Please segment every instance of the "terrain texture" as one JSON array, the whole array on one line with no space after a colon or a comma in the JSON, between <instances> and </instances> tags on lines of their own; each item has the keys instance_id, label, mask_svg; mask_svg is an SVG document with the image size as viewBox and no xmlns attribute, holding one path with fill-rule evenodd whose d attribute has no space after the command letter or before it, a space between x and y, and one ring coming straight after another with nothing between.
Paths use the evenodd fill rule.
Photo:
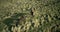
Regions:
<instances>
[{"instance_id":1,"label":"terrain texture","mask_svg":"<svg viewBox=\"0 0 60 32\"><path fill-rule=\"evenodd\" d=\"M60 32L60 0L0 0L0 32Z\"/></svg>"}]
</instances>

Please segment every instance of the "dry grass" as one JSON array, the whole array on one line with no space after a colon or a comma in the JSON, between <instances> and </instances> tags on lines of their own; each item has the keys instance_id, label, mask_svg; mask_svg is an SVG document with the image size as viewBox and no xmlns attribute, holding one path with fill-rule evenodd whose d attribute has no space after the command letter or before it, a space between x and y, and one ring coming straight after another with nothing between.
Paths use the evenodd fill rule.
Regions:
<instances>
[{"instance_id":1,"label":"dry grass","mask_svg":"<svg viewBox=\"0 0 60 32\"><path fill-rule=\"evenodd\" d=\"M17 32L15 31L20 32L59 32L60 30L59 31L60 27L60 0L0 0L0 25L1 29L0 27L0 32ZM3 24L2 25L2 23L3 23Z\"/></svg>"}]
</instances>

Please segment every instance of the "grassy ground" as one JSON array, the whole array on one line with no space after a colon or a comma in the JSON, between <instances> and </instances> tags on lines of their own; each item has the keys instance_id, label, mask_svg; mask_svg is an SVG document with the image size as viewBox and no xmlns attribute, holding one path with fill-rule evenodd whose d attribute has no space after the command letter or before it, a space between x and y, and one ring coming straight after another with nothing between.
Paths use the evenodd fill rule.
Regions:
<instances>
[{"instance_id":1,"label":"grassy ground","mask_svg":"<svg viewBox=\"0 0 60 32\"><path fill-rule=\"evenodd\" d=\"M60 32L60 0L0 0L0 32Z\"/></svg>"}]
</instances>

